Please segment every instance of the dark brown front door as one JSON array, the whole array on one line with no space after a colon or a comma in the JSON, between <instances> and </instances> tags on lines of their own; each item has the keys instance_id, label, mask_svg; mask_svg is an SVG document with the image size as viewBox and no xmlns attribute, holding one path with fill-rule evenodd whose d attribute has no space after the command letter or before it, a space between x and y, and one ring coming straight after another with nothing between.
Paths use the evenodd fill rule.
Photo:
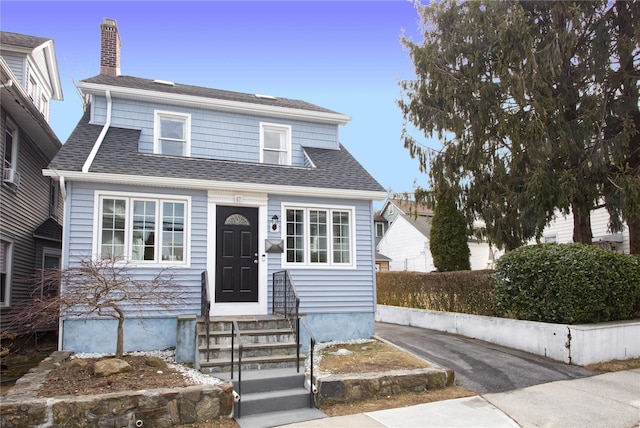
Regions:
<instances>
[{"instance_id":1,"label":"dark brown front door","mask_svg":"<svg viewBox=\"0 0 640 428\"><path fill-rule=\"evenodd\" d=\"M217 210L216 269L215 302L258 302L258 262L257 241L258 229L257 225L258 213L258 208L218 206Z\"/></svg>"}]
</instances>

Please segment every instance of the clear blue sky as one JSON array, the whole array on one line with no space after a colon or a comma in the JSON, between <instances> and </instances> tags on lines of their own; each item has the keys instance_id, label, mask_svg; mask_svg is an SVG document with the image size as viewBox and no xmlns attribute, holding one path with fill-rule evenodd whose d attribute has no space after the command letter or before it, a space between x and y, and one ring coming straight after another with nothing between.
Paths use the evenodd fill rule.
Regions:
<instances>
[{"instance_id":1,"label":"clear blue sky","mask_svg":"<svg viewBox=\"0 0 640 428\"><path fill-rule=\"evenodd\" d=\"M121 74L249 93L258 93L304 100L352 117L351 122L340 128L340 140L347 148L383 186L396 192L413 191L414 181L426 187L428 178L419 172L418 160L411 159L400 138L402 118L396 103L401 94L398 80L414 78L413 66L399 39L402 32L420 41L418 15L413 3L405 0L373 1L283 1L236 2L206 1L189 2L157 1L124 2L58 1L37 2L0 0L0 26L2 30L54 39L65 100L51 103L51 125L64 143L82 114L82 103L73 83L99 73L100 24L105 17L117 19L122 43Z\"/></svg>"}]
</instances>

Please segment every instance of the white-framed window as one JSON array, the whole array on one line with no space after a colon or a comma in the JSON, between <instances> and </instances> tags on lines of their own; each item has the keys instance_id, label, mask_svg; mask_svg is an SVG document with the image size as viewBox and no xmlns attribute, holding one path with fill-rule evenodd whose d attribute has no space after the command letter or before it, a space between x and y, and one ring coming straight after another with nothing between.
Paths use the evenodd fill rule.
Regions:
<instances>
[{"instance_id":1,"label":"white-framed window","mask_svg":"<svg viewBox=\"0 0 640 428\"><path fill-rule=\"evenodd\" d=\"M308 266L313 267L329 266L336 267L355 267L354 252L355 232L353 208L347 207L283 206L285 222L285 253L283 263L292 267Z\"/></svg>"},{"instance_id":2,"label":"white-framed window","mask_svg":"<svg viewBox=\"0 0 640 428\"><path fill-rule=\"evenodd\" d=\"M260 123L260 162L264 163L282 165L291 165L291 126L265 123Z\"/></svg>"},{"instance_id":3,"label":"white-framed window","mask_svg":"<svg viewBox=\"0 0 640 428\"><path fill-rule=\"evenodd\" d=\"M18 161L18 129L16 125L11 121L7 118L5 130L4 164L4 168L11 168L16 169Z\"/></svg>"},{"instance_id":4,"label":"white-framed window","mask_svg":"<svg viewBox=\"0 0 640 428\"><path fill-rule=\"evenodd\" d=\"M10 305L10 301L12 264L13 246L13 241L0 237L0 307L6 307Z\"/></svg>"},{"instance_id":5,"label":"white-framed window","mask_svg":"<svg viewBox=\"0 0 640 428\"><path fill-rule=\"evenodd\" d=\"M154 132L154 153L175 156L190 156L190 140L191 116L188 114L175 113L162 111L155 111Z\"/></svg>"},{"instance_id":6,"label":"white-framed window","mask_svg":"<svg viewBox=\"0 0 640 428\"><path fill-rule=\"evenodd\" d=\"M38 94L38 86L36 80L34 76L30 76L29 79L28 90L28 94L29 96L36 106L39 101Z\"/></svg>"},{"instance_id":7,"label":"white-framed window","mask_svg":"<svg viewBox=\"0 0 640 428\"><path fill-rule=\"evenodd\" d=\"M382 237L384 234L384 223L380 222L376 222L375 226L376 228L376 237Z\"/></svg>"},{"instance_id":8,"label":"white-framed window","mask_svg":"<svg viewBox=\"0 0 640 428\"><path fill-rule=\"evenodd\" d=\"M98 258L111 257L135 264L160 264L189 265L188 239L189 233L188 224L190 209L190 198L175 196L161 196L141 194L97 194L96 247L95 252Z\"/></svg>"},{"instance_id":9,"label":"white-framed window","mask_svg":"<svg viewBox=\"0 0 640 428\"><path fill-rule=\"evenodd\" d=\"M43 115L48 122L49 114L49 108L48 110L49 105L47 97L43 94L40 98L40 110Z\"/></svg>"},{"instance_id":10,"label":"white-framed window","mask_svg":"<svg viewBox=\"0 0 640 428\"><path fill-rule=\"evenodd\" d=\"M543 243L556 243L557 241L557 235L553 234L555 235L549 235L543 236Z\"/></svg>"},{"instance_id":11,"label":"white-framed window","mask_svg":"<svg viewBox=\"0 0 640 428\"><path fill-rule=\"evenodd\" d=\"M18 127L7 117L5 128L5 140L2 167L2 184L9 186L12 190L16 191L20 182L20 174L18 170L19 132Z\"/></svg>"}]
</instances>

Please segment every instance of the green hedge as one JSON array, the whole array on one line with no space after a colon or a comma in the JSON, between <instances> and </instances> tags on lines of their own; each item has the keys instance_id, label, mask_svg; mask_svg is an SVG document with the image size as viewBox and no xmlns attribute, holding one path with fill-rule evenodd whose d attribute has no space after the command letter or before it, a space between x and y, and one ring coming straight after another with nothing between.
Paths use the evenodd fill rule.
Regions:
<instances>
[{"instance_id":1,"label":"green hedge","mask_svg":"<svg viewBox=\"0 0 640 428\"><path fill-rule=\"evenodd\" d=\"M496 266L496 309L498 315L514 318L545 322L576 324L631 319L640 316L640 259L634 256L623 255L593 246L581 244L544 244L522 247L507 253L498 260Z\"/></svg>"},{"instance_id":2,"label":"green hedge","mask_svg":"<svg viewBox=\"0 0 640 428\"><path fill-rule=\"evenodd\" d=\"M493 271L486 270L482 271L466 271L431 273L401 272L377 272L377 304L441 311L457 312L480 315L494 315L494 280L492 276Z\"/></svg>"}]
</instances>

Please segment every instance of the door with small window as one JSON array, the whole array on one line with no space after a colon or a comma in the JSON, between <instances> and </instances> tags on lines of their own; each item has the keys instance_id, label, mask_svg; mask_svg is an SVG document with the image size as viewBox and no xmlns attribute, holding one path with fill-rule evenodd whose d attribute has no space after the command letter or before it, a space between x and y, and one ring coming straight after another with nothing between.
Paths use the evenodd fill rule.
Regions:
<instances>
[{"instance_id":1,"label":"door with small window","mask_svg":"<svg viewBox=\"0 0 640 428\"><path fill-rule=\"evenodd\" d=\"M215 301L220 303L241 302L258 302L258 296L258 208L218 206L216 212L217 220L215 294Z\"/></svg>"}]
</instances>

